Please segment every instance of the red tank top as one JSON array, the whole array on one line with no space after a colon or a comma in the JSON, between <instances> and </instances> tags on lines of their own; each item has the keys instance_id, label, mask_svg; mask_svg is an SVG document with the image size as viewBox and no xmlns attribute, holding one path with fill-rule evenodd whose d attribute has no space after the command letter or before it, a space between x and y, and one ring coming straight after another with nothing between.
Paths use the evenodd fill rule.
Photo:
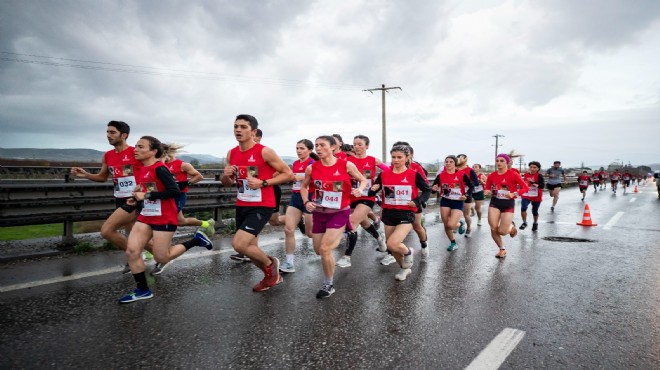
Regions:
<instances>
[{"instance_id":1,"label":"red tank top","mask_svg":"<svg viewBox=\"0 0 660 370\"><path fill-rule=\"evenodd\" d=\"M410 168L421 174L424 180L428 183L428 180L423 168L419 163L413 161L413 162L410 163Z\"/></svg>"},{"instance_id":2,"label":"red tank top","mask_svg":"<svg viewBox=\"0 0 660 370\"><path fill-rule=\"evenodd\" d=\"M408 203L418 197L418 189L416 185L416 178L417 172L410 167L403 172L398 174L390 170L381 172L381 178L383 199L382 208L387 209L396 209L401 210L416 211L418 207L410 207Z\"/></svg>"},{"instance_id":3,"label":"red tank top","mask_svg":"<svg viewBox=\"0 0 660 370\"><path fill-rule=\"evenodd\" d=\"M140 182L136 181L140 176L140 172L144 165L134 157L134 147L130 146L119 153L112 149L104 154L104 159L114 183L114 196L117 198L126 198L131 197L136 185Z\"/></svg>"},{"instance_id":4,"label":"red tank top","mask_svg":"<svg viewBox=\"0 0 660 370\"><path fill-rule=\"evenodd\" d=\"M465 195L465 185L463 179L464 173L461 169L452 174L448 173L445 168L440 174L440 188L439 190L442 197L453 200L460 200L460 197Z\"/></svg>"},{"instance_id":5,"label":"red tank top","mask_svg":"<svg viewBox=\"0 0 660 370\"><path fill-rule=\"evenodd\" d=\"M173 175L174 175L177 182L187 182L188 178L188 174L182 170L182 166L185 162L179 159L175 159L175 160L165 163L166 166ZM180 191L184 192L188 192L188 187L186 186Z\"/></svg>"},{"instance_id":6,"label":"red tank top","mask_svg":"<svg viewBox=\"0 0 660 370\"><path fill-rule=\"evenodd\" d=\"M144 207L138 217L138 221L148 224L157 225L163 225L167 224L178 225L177 216L178 213L174 197L165 199L144 200ZM165 191L165 187L156 174L156 168L165 166L166 165L159 161L149 167L143 167L140 177L138 181L141 185L143 191L160 192Z\"/></svg>"},{"instance_id":7,"label":"red tank top","mask_svg":"<svg viewBox=\"0 0 660 370\"><path fill-rule=\"evenodd\" d=\"M339 152L335 154L333 154L337 159L346 160L348 156L347 155L345 152Z\"/></svg>"},{"instance_id":8,"label":"red tank top","mask_svg":"<svg viewBox=\"0 0 660 370\"><path fill-rule=\"evenodd\" d=\"M579 187L588 187L589 183L590 176L586 175L580 175L578 178L578 183Z\"/></svg>"},{"instance_id":9,"label":"red tank top","mask_svg":"<svg viewBox=\"0 0 660 370\"><path fill-rule=\"evenodd\" d=\"M309 188L309 193L314 195L314 201L318 206L337 210L346 208L350 206L351 178L346 169L348 162L343 160L337 160L335 164L331 166L324 166L320 160L312 164L311 181Z\"/></svg>"},{"instance_id":10,"label":"red tank top","mask_svg":"<svg viewBox=\"0 0 660 370\"><path fill-rule=\"evenodd\" d=\"M367 186L360 197L353 197L351 194L351 203L359 200L363 200L376 201L376 198L367 196L368 190L372 185L375 178L376 172L376 161L375 157L369 156L362 158L358 158L354 156L350 156L347 160L355 165L360 173L362 173L367 180ZM351 183L353 188L358 188L360 183L357 179L351 179Z\"/></svg>"},{"instance_id":11,"label":"red tank top","mask_svg":"<svg viewBox=\"0 0 660 370\"><path fill-rule=\"evenodd\" d=\"M304 161L296 160L292 166L292 172L297 176L304 176L307 167L315 162L310 156ZM292 192L296 193L300 193L300 190L302 186L302 181L295 181L292 187Z\"/></svg>"},{"instance_id":12,"label":"red tank top","mask_svg":"<svg viewBox=\"0 0 660 370\"><path fill-rule=\"evenodd\" d=\"M521 195L522 198L527 199L531 201L538 202L542 201L543 189L539 188L539 173L534 174L527 172L523 175L523 179L530 189L525 193Z\"/></svg>"},{"instance_id":13,"label":"red tank top","mask_svg":"<svg viewBox=\"0 0 660 370\"><path fill-rule=\"evenodd\" d=\"M238 166L237 179L236 183L238 190L236 205L246 207L275 207L275 198L274 191L272 186L256 189L251 189L248 187L247 178L252 177L264 180L271 179L276 171L263 159L262 152L265 147L257 142L253 147L242 153L239 146L232 149L230 153L230 165Z\"/></svg>"}]
</instances>

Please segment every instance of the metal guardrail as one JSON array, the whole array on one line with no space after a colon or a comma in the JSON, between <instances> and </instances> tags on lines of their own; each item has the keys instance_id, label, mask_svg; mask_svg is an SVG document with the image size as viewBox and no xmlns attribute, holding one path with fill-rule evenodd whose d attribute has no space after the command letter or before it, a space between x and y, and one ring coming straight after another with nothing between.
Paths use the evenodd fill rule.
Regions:
<instances>
[{"instance_id":1,"label":"metal guardrail","mask_svg":"<svg viewBox=\"0 0 660 370\"><path fill-rule=\"evenodd\" d=\"M0 227L64 223L63 241L64 245L76 243L73 234L73 223L80 221L104 220L115 211L115 201L112 195L113 189L112 183L96 183L84 180L74 182L46 183L0 183ZM219 181L206 180L189 187L185 209L186 213L200 211L212 211L214 219L221 220L223 210L235 208L236 190L232 187L223 187ZM288 204L291 192L291 185L282 185L282 197L280 207Z\"/></svg>"}]
</instances>

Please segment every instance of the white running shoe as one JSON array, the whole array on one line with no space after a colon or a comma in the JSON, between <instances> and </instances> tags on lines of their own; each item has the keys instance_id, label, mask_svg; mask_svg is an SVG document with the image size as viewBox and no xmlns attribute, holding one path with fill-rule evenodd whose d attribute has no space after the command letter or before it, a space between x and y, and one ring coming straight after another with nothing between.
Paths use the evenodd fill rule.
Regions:
<instances>
[{"instance_id":1,"label":"white running shoe","mask_svg":"<svg viewBox=\"0 0 660 370\"><path fill-rule=\"evenodd\" d=\"M425 258L429 256L429 247L425 247L427 248L421 248L421 256Z\"/></svg>"},{"instance_id":2,"label":"white running shoe","mask_svg":"<svg viewBox=\"0 0 660 370\"><path fill-rule=\"evenodd\" d=\"M411 274L411 269L407 268L406 269L402 268L395 276L395 279L399 281L404 281L407 277L407 276Z\"/></svg>"},{"instance_id":3,"label":"white running shoe","mask_svg":"<svg viewBox=\"0 0 660 370\"><path fill-rule=\"evenodd\" d=\"M337 260L335 265L338 267L344 268L351 267L351 257L349 256L344 255L338 260Z\"/></svg>"},{"instance_id":4,"label":"white running shoe","mask_svg":"<svg viewBox=\"0 0 660 370\"><path fill-rule=\"evenodd\" d=\"M378 246L377 250L381 252L383 252L387 251L387 245L386 247L385 237L383 233L379 233Z\"/></svg>"},{"instance_id":5,"label":"white running shoe","mask_svg":"<svg viewBox=\"0 0 660 370\"><path fill-rule=\"evenodd\" d=\"M388 255L381 259L380 264L384 265L385 266L389 265L397 261L395 259L392 255L388 254Z\"/></svg>"},{"instance_id":6,"label":"white running shoe","mask_svg":"<svg viewBox=\"0 0 660 370\"><path fill-rule=\"evenodd\" d=\"M477 225L479 226L483 226L482 225L481 219L478 219Z\"/></svg>"},{"instance_id":7,"label":"white running shoe","mask_svg":"<svg viewBox=\"0 0 660 370\"><path fill-rule=\"evenodd\" d=\"M466 238L470 238L471 236L471 232L466 231L464 235Z\"/></svg>"}]
</instances>

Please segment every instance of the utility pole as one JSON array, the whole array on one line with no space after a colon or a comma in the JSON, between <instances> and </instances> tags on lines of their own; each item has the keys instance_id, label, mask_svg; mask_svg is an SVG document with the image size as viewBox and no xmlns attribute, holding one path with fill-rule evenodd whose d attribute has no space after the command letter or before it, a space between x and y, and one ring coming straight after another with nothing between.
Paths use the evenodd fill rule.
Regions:
<instances>
[{"instance_id":1,"label":"utility pole","mask_svg":"<svg viewBox=\"0 0 660 370\"><path fill-rule=\"evenodd\" d=\"M519 170L522 174L522 165L526 163L523 163L523 156L520 156L519 159Z\"/></svg>"},{"instance_id":2,"label":"utility pole","mask_svg":"<svg viewBox=\"0 0 660 370\"><path fill-rule=\"evenodd\" d=\"M503 135L497 134L493 136L496 140L495 147L495 154L494 158L496 158L498 154L499 140L497 140L501 137L506 137Z\"/></svg>"},{"instance_id":3,"label":"utility pole","mask_svg":"<svg viewBox=\"0 0 660 370\"><path fill-rule=\"evenodd\" d=\"M394 89L403 90L399 87L386 87L383 83L380 88L366 89L362 91L367 91L372 93L372 95L374 91L381 91L382 95L382 155L381 159L384 163L388 160L386 155L387 153L386 132L386 114L385 93L389 90Z\"/></svg>"}]
</instances>

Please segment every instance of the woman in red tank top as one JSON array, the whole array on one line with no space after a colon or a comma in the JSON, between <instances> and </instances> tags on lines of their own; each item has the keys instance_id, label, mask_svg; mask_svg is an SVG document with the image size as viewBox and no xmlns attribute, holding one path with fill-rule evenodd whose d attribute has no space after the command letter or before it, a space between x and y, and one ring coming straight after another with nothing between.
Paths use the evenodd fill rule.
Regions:
<instances>
[{"instance_id":1,"label":"woman in red tank top","mask_svg":"<svg viewBox=\"0 0 660 370\"><path fill-rule=\"evenodd\" d=\"M307 211L312 212L313 217L312 238L315 251L321 258L324 276L324 282L316 297L321 298L327 298L335 292L333 280L335 263L332 251L338 246L346 226L350 225L349 221L350 213L350 196L360 196L367 185L367 181L354 164L337 158L332 154L338 142L331 136L321 136L315 140L315 148L320 160L307 167L300 191L301 197ZM358 180L360 184L355 188L351 188L351 178Z\"/></svg>"}]
</instances>

